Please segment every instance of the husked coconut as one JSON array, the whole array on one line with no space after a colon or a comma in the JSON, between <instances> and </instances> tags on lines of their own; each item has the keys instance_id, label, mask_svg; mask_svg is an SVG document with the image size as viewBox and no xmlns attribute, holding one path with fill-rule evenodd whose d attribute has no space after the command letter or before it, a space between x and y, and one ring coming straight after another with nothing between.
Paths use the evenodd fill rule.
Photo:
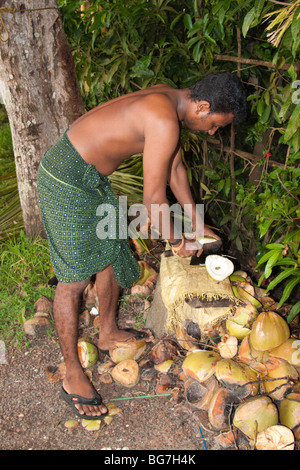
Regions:
<instances>
[{"instance_id":1,"label":"husked coconut","mask_svg":"<svg viewBox=\"0 0 300 470\"><path fill-rule=\"evenodd\" d=\"M218 255L208 255L205 260L205 266L208 273L210 277L216 281L220 282L224 280L232 274L234 270L234 266L231 260L225 257Z\"/></svg>"},{"instance_id":2,"label":"husked coconut","mask_svg":"<svg viewBox=\"0 0 300 470\"><path fill-rule=\"evenodd\" d=\"M289 327L287 323L280 315L275 312L271 311L264 312L260 313L254 322L250 334L250 343L255 349L263 351L272 349L278 346L288 339L290 335Z\"/></svg>"}]
</instances>

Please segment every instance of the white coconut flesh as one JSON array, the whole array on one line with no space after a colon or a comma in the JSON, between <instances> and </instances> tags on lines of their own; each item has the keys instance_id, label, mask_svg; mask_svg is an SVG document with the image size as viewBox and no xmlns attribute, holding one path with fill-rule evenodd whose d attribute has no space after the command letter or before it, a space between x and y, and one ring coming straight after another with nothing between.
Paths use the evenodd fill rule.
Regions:
<instances>
[{"instance_id":1,"label":"white coconut flesh","mask_svg":"<svg viewBox=\"0 0 300 470\"><path fill-rule=\"evenodd\" d=\"M206 257L205 264L206 269L211 278L217 281L222 281L232 274L234 267L232 261L225 257L218 255L210 255Z\"/></svg>"}]
</instances>

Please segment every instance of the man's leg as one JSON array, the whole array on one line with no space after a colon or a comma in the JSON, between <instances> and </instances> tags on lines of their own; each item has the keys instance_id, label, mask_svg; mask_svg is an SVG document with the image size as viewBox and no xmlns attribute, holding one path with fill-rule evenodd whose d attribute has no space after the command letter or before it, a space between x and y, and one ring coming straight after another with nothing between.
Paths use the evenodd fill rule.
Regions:
<instances>
[{"instance_id":1,"label":"man's leg","mask_svg":"<svg viewBox=\"0 0 300 470\"><path fill-rule=\"evenodd\" d=\"M65 361L66 371L66 375L63 382L63 387L67 393L79 395L85 398L92 398L94 394L94 388L85 374L82 368L79 360L77 347L78 335L78 329L79 303L81 294L90 281L70 283L59 283L56 289L53 308L54 318L62 352ZM104 405L95 406L81 405L76 406L81 414L96 416L106 413L107 409Z\"/></svg>"},{"instance_id":2,"label":"man's leg","mask_svg":"<svg viewBox=\"0 0 300 470\"><path fill-rule=\"evenodd\" d=\"M102 350L107 350L114 346L116 341L124 341L135 335L125 330L119 330L116 323L116 316L120 292L120 288L115 278L113 269L111 265L110 265L96 275L96 286L99 303L100 313L99 336L98 347Z\"/></svg>"}]
</instances>

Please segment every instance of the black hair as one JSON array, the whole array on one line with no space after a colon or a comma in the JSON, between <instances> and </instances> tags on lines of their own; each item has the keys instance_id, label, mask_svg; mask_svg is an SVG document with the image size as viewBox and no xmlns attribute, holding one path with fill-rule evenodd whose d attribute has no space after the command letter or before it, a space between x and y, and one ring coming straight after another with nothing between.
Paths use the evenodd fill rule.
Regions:
<instances>
[{"instance_id":1,"label":"black hair","mask_svg":"<svg viewBox=\"0 0 300 470\"><path fill-rule=\"evenodd\" d=\"M239 123L245 120L247 112L246 92L240 79L236 75L225 72L221 72L217 73L211 73L204 77L189 88L190 92L190 98L194 101L204 100L210 103L210 113L232 113L234 116L234 122Z\"/></svg>"}]
</instances>

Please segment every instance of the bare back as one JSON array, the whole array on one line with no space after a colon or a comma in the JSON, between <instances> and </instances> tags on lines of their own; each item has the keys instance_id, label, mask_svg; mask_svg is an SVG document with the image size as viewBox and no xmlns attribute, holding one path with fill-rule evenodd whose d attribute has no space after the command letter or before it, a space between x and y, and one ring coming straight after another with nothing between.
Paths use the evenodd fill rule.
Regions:
<instances>
[{"instance_id":1,"label":"bare back","mask_svg":"<svg viewBox=\"0 0 300 470\"><path fill-rule=\"evenodd\" d=\"M97 107L83 115L71 125L68 134L69 139L85 161L94 165L100 173L107 175L112 173L120 164L124 160L135 154L142 153L144 150L147 131L150 127L154 140L156 126L161 126L162 122L172 123L172 129L178 134L172 138L179 139L180 126L177 111L178 100L177 95L180 91L166 85L157 85L150 88L119 97Z\"/></svg>"}]
</instances>

